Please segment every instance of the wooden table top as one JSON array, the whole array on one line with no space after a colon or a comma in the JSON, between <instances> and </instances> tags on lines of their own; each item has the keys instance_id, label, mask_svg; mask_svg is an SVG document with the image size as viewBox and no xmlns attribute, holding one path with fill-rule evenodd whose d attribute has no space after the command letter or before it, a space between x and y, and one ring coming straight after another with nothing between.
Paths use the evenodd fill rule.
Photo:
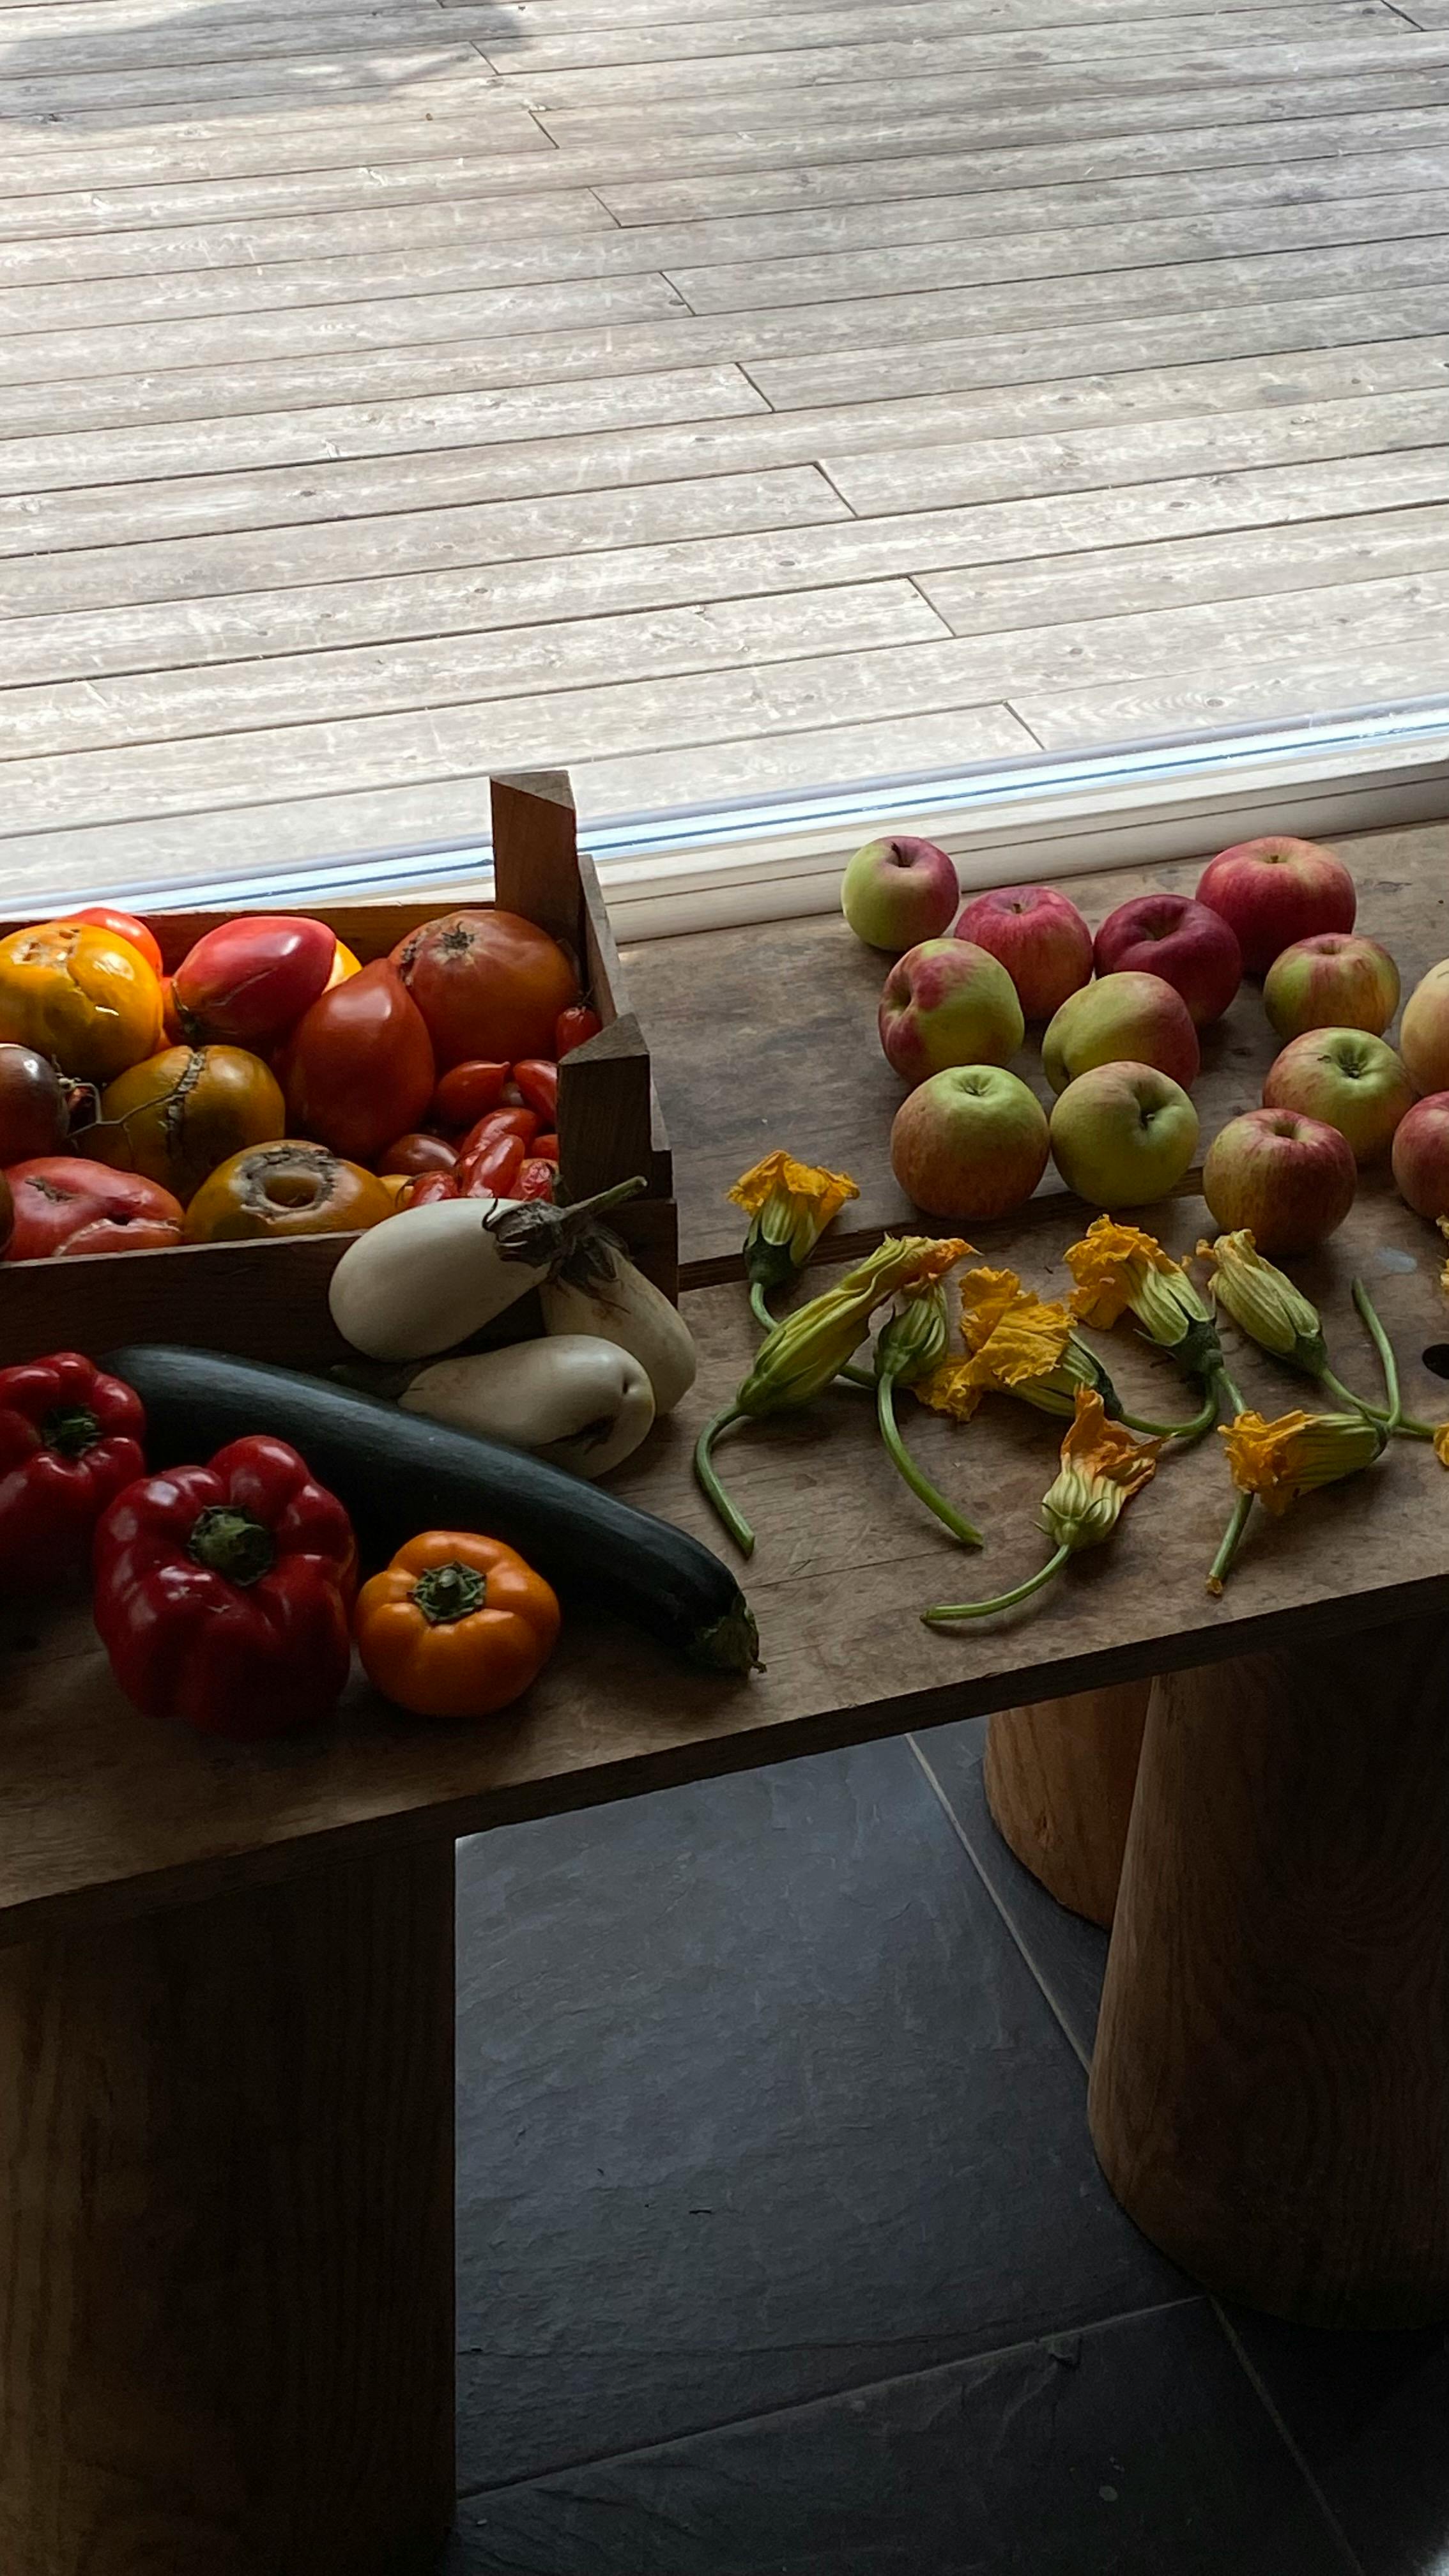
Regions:
<instances>
[{"instance_id":1,"label":"wooden table top","mask_svg":"<svg viewBox=\"0 0 1449 2576\"><path fill-rule=\"evenodd\" d=\"M1036 1511L1054 1472L1060 1425L996 1398L963 1430L901 1400L906 1435L923 1464L981 1524L985 1550L957 1549L899 1482L881 1452L868 1399L841 1389L806 1416L733 1435L720 1463L759 1537L746 1580L769 1670L739 1685L691 1673L625 1627L574 1619L547 1674L518 1710L478 1731L402 1722L358 1682L328 1733L263 1749L219 1746L135 1716L114 1688L83 1609L8 1613L0 1630L0 1941L75 1926L292 1870L385 1836L451 1834L1235 1653L1273 1638L1375 1625L1423 1608L1449 1574L1449 1482L1426 1447L1401 1441L1369 1475L1254 1526L1224 1600L1210 1600L1203 1579L1232 1496L1218 1442L1166 1461L1108 1546L1078 1560L1052 1590L1014 1613L950 1634L924 1628L920 1609L1006 1588L1042 1561ZM633 992L653 1041L676 1150L687 1256L706 1268L727 1262L742 1222L719 1193L759 1149L775 1141L853 1172L862 1185L855 1235L904 1221L884 1153L897 1087L874 1053L875 966L834 920L660 943L630 960ZM1348 1299L1355 1270L1368 1277L1399 1354L1410 1409L1449 1416L1449 1390L1421 1358L1449 1329L1437 1236L1370 1175L1341 1234L1296 1276L1322 1308L1339 1374L1372 1392L1375 1366ZM753 1347L742 1288L734 1281L691 1291L685 1307L702 1349L698 1387L613 1488L729 1550L690 1480L693 1434L738 1382ZM1449 830L1386 834L1347 847L1361 885L1360 922L1394 948L1408 984L1449 945ZM1057 1189L1000 1224L975 1230L979 1250L1050 1294L1067 1284L1060 1257L1089 1212ZM1244 992L1214 1044L1198 1094L1206 1135L1255 1097L1272 1042L1255 992ZM1123 1326L1097 1340L1130 1407L1172 1420L1194 1409L1170 1365ZM1254 1350L1229 1349L1247 1400L1275 1414L1306 1393ZM1188 1189L1148 1219L1175 1251L1189 1251L1208 1220ZM1146 880L1112 875L1073 888L1094 920ZM788 1002L800 1025L775 1024Z\"/></svg>"}]
</instances>

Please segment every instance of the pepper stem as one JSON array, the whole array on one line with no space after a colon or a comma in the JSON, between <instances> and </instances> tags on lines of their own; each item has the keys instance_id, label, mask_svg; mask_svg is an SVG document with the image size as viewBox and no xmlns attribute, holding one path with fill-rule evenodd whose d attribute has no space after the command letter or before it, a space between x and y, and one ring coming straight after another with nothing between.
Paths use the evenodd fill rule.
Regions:
<instances>
[{"instance_id":1,"label":"pepper stem","mask_svg":"<svg viewBox=\"0 0 1449 2576\"><path fill-rule=\"evenodd\" d=\"M474 1614L485 1606L487 1594L486 1576L456 1560L449 1560L423 1572L413 1587L411 1597L413 1605L431 1625L451 1624Z\"/></svg>"},{"instance_id":2,"label":"pepper stem","mask_svg":"<svg viewBox=\"0 0 1449 2576\"><path fill-rule=\"evenodd\" d=\"M271 1570L276 1558L271 1532L250 1514L229 1505L215 1505L203 1510L193 1526L188 1542L188 1552L194 1561L242 1588L251 1585Z\"/></svg>"},{"instance_id":3,"label":"pepper stem","mask_svg":"<svg viewBox=\"0 0 1449 2576\"><path fill-rule=\"evenodd\" d=\"M888 1454L907 1485L962 1545L979 1547L984 1544L981 1533L957 1511L930 1481L910 1456L899 1429L894 1412L894 1376L888 1369L877 1381L877 1409L879 1426Z\"/></svg>"},{"instance_id":4,"label":"pepper stem","mask_svg":"<svg viewBox=\"0 0 1449 2576\"><path fill-rule=\"evenodd\" d=\"M1062 1544L1044 1565L1022 1583L1004 1593L978 1603L937 1606L921 1614L923 1623L932 1626L944 1626L954 1622L987 1616L1014 1606L1045 1587L1065 1563L1072 1550Z\"/></svg>"},{"instance_id":5,"label":"pepper stem","mask_svg":"<svg viewBox=\"0 0 1449 2576\"><path fill-rule=\"evenodd\" d=\"M1383 1425L1391 1436L1399 1429L1402 1412L1402 1399L1396 1358L1392 1346L1363 1281L1356 1278L1352 1291L1354 1303L1374 1342L1384 1377L1388 1409Z\"/></svg>"},{"instance_id":6,"label":"pepper stem","mask_svg":"<svg viewBox=\"0 0 1449 2576\"><path fill-rule=\"evenodd\" d=\"M694 1469L697 1481L726 1530L746 1557L752 1555L755 1543L753 1530L733 1503L718 1476L713 1464L713 1449L719 1438L736 1423L749 1418L732 1402L713 1417L700 1434L694 1453Z\"/></svg>"},{"instance_id":7,"label":"pepper stem","mask_svg":"<svg viewBox=\"0 0 1449 2576\"><path fill-rule=\"evenodd\" d=\"M85 1407L57 1407L44 1420L42 1430L46 1445L64 1458L77 1458L98 1441L101 1435L101 1426L95 1414Z\"/></svg>"}]
</instances>

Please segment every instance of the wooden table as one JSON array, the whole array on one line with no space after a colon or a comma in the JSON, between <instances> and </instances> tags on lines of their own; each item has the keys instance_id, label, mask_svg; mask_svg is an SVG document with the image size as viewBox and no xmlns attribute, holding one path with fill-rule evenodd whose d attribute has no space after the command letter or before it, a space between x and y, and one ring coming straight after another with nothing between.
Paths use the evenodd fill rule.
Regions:
<instances>
[{"instance_id":1,"label":"wooden table","mask_svg":"<svg viewBox=\"0 0 1449 2576\"><path fill-rule=\"evenodd\" d=\"M485 1732L404 1724L357 1685L325 1737L239 1751L143 1721L115 1692L82 1608L7 1615L0 1667L0 2282L0 2565L12 2576L114 2576L154 2563L205 2576L396 2576L428 2566L452 2514L452 1843L461 1833L819 1749L1148 1676L1180 1676L1156 1691L1108 1994L1093 2118L1110 2177L1150 2230L1214 2281L1298 2313L1333 2312L1371 2287L1386 2317L1449 2308L1449 2088L1445 2076L1447 1766L1441 1758L1449 1488L1429 1451L1401 1442L1373 1475L1257 1528L1221 1603L1202 1582L1230 1494L1215 1445L1167 1464L1106 1547L1028 1609L954 1636L925 1629L922 1607L1012 1583L1041 1560L1034 1515L1055 1467L1055 1427L1023 1407L993 1402L966 1431L904 1407L916 1454L981 1519L984 1556L957 1551L893 1476L862 1400L842 1390L805 1417L738 1436L721 1455L760 1541L747 1581L769 1670L739 1685L685 1671L623 1626L577 1620L529 1701ZM896 1089L873 1052L874 964L830 921L663 943L628 960L677 1144L687 1260L702 1372L692 1398L617 1480L617 1491L713 1536L688 1468L692 1435L743 1374L751 1342L722 1187L769 1142L856 1171L855 1238L903 1220L883 1151ZM1419 1355L1449 1324L1437 1286L1438 1238L1371 1182L1339 1238L1299 1275L1323 1305L1340 1371L1367 1388L1373 1372L1347 1304L1353 1270L1371 1277L1416 1409L1436 1410L1444 1391ZM1397 835L1356 850L1366 926L1389 937L1408 973L1449 948L1438 835ZM1086 1211L1048 1191L979 1244L1049 1291ZM1221 1034L1201 1090L1206 1130L1256 1096L1265 1033L1246 995ZM1121 1330L1109 1350L1124 1396L1167 1417L1187 1409L1169 1366ZM1255 1352L1234 1359L1250 1399L1278 1412L1295 1393ZM1205 1213L1189 1190L1154 1213L1175 1250L1195 1242ZM1344 2173L1343 2138L1371 2127L1371 2171ZM1083 888L1094 916L1133 889L1120 877Z\"/></svg>"}]
</instances>

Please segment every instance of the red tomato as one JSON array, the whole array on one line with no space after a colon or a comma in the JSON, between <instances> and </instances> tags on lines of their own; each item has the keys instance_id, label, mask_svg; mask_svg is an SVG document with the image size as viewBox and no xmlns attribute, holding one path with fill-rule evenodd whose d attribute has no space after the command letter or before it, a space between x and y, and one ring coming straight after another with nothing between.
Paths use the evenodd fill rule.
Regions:
<instances>
[{"instance_id":1,"label":"red tomato","mask_svg":"<svg viewBox=\"0 0 1449 2576\"><path fill-rule=\"evenodd\" d=\"M455 1199L461 1195L456 1178L452 1172L429 1172L408 1179L400 1204L409 1208Z\"/></svg>"},{"instance_id":2,"label":"red tomato","mask_svg":"<svg viewBox=\"0 0 1449 2576\"><path fill-rule=\"evenodd\" d=\"M435 1124L447 1131L467 1130L501 1101L509 1073L508 1063L473 1059L454 1066L439 1082L428 1113Z\"/></svg>"},{"instance_id":3,"label":"red tomato","mask_svg":"<svg viewBox=\"0 0 1449 2576\"><path fill-rule=\"evenodd\" d=\"M8 1179L0 1171L0 1258L3 1254L12 1232L14 1217L14 1202Z\"/></svg>"},{"instance_id":4,"label":"red tomato","mask_svg":"<svg viewBox=\"0 0 1449 2576\"><path fill-rule=\"evenodd\" d=\"M458 1158L454 1147L438 1136L412 1131L398 1138L386 1149L377 1166L380 1175L410 1175L433 1171L450 1172Z\"/></svg>"},{"instance_id":5,"label":"red tomato","mask_svg":"<svg viewBox=\"0 0 1449 2576\"><path fill-rule=\"evenodd\" d=\"M172 980L175 1007L189 1043L224 1040L265 1055L284 1039L327 986L336 959L336 935L320 921L276 914L242 916L203 935L178 967Z\"/></svg>"},{"instance_id":6,"label":"red tomato","mask_svg":"<svg viewBox=\"0 0 1449 2576\"><path fill-rule=\"evenodd\" d=\"M481 1118L462 1140L457 1149L460 1161L497 1136L510 1135L520 1139L526 1145L530 1144L537 1131L539 1122L535 1112L526 1107L494 1109Z\"/></svg>"},{"instance_id":7,"label":"red tomato","mask_svg":"<svg viewBox=\"0 0 1449 2576\"><path fill-rule=\"evenodd\" d=\"M523 1161L511 1185L513 1197L521 1201L537 1200L552 1203L554 1198L556 1174L555 1165L534 1156Z\"/></svg>"},{"instance_id":8,"label":"red tomato","mask_svg":"<svg viewBox=\"0 0 1449 2576\"><path fill-rule=\"evenodd\" d=\"M603 1022L593 1009L581 1004L560 1013L553 1036L553 1054L556 1060L560 1060L593 1037L601 1033Z\"/></svg>"},{"instance_id":9,"label":"red tomato","mask_svg":"<svg viewBox=\"0 0 1449 2576\"><path fill-rule=\"evenodd\" d=\"M467 1060L542 1056L550 1048L559 1012L578 999L578 980L566 955L549 935L521 916L502 911L465 910L445 915L411 933L393 952L393 960L423 1015L441 1065L446 1068Z\"/></svg>"},{"instance_id":10,"label":"red tomato","mask_svg":"<svg viewBox=\"0 0 1449 2576\"><path fill-rule=\"evenodd\" d=\"M15 1042L0 1043L0 1166L62 1152L70 1129L66 1088L51 1059L36 1050Z\"/></svg>"},{"instance_id":11,"label":"red tomato","mask_svg":"<svg viewBox=\"0 0 1449 2576\"><path fill-rule=\"evenodd\" d=\"M524 1059L513 1066L513 1076L524 1102L552 1127L557 1124L558 1067L554 1062L544 1059Z\"/></svg>"},{"instance_id":12,"label":"red tomato","mask_svg":"<svg viewBox=\"0 0 1449 2576\"><path fill-rule=\"evenodd\" d=\"M12 1167L7 1176L14 1201L14 1228L3 1258L10 1262L60 1255L86 1255L170 1247L181 1241L183 1213L179 1201L165 1188L137 1174L117 1172L100 1163L76 1157L34 1158Z\"/></svg>"},{"instance_id":13,"label":"red tomato","mask_svg":"<svg viewBox=\"0 0 1449 2576\"><path fill-rule=\"evenodd\" d=\"M320 994L289 1039L279 1063L292 1132L318 1140L349 1160L369 1164L395 1139L417 1127L433 1094L437 1073L426 1027L392 964L379 960Z\"/></svg>"},{"instance_id":14,"label":"red tomato","mask_svg":"<svg viewBox=\"0 0 1449 2576\"><path fill-rule=\"evenodd\" d=\"M522 1138L504 1132L483 1141L470 1156L461 1158L455 1172L459 1195L469 1197L509 1196L526 1154Z\"/></svg>"},{"instance_id":15,"label":"red tomato","mask_svg":"<svg viewBox=\"0 0 1449 2576\"><path fill-rule=\"evenodd\" d=\"M163 957L159 943L149 926L135 915L99 903L67 915L66 920L107 929L138 950L159 978L163 972Z\"/></svg>"},{"instance_id":16,"label":"red tomato","mask_svg":"<svg viewBox=\"0 0 1449 2576\"><path fill-rule=\"evenodd\" d=\"M557 1165L559 1158L559 1141L556 1132L538 1135L532 1142L530 1151L533 1158L548 1160Z\"/></svg>"}]
</instances>

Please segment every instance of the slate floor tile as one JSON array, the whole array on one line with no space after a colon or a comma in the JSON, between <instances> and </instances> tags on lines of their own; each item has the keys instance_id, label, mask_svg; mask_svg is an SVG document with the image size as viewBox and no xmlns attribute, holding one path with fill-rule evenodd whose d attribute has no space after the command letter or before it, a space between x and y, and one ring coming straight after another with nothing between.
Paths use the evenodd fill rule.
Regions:
<instances>
[{"instance_id":1,"label":"slate floor tile","mask_svg":"<svg viewBox=\"0 0 1449 2576\"><path fill-rule=\"evenodd\" d=\"M996 1829L986 1802L983 1773L986 1718L926 1730L919 1738L920 1753L1022 1949L1085 2060L1091 2059L1109 1937L1104 1930L1062 1907L1016 1859Z\"/></svg>"},{"instance_id":2,"label":"slate floor tile","mask_svg":"<svg viewBox=\"0 0 1449 2576\"><path fill-rule=\"evenodd\" d=\"M1347 2558L1203 2301L1194 2301L936 2369L472 2499L464 2508L444 2576L1346 2576Z\"/></svg>"},{"instance_id":3,"label":"slate floor tile","mask_svg":"<svg viewBox=\"0 0 1449 2576\"><path fill-rule=\"evenodd\" d=\"M1232 2324L1369 2576L1449 2576L1449 2336L1442 2330L1388 2334L1309 2332L1233 2309Z\"/></svg>"},{"instance_id":4,"label":"slate floor tile","mask_svg":"<svg viewBox=\"0 0 1449 2576\"><path fill-rule=\"evenodd\" d=\"M460 1849L460 2483L465 2489L528 2475L1161 2303L1184 2286L1112 2203L1089 2149L1083 2073L908 1746L898 1740L479 1837Z\"/></svg>"}]
</instances>

